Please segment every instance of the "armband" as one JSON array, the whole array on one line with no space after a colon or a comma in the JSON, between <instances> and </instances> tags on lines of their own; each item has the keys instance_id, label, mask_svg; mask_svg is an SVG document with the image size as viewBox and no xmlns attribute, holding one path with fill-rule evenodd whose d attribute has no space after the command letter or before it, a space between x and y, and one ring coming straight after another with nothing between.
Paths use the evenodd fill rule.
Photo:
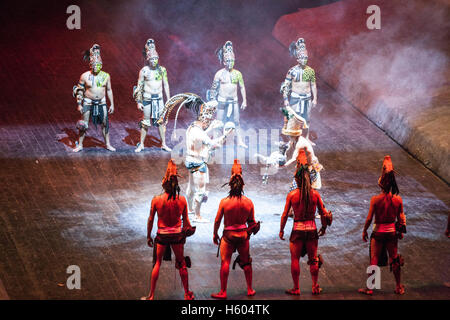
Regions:
<instances>
[{"instance_id":1,"label":"armband","mask_svg":"<svg viewBox=\"0 0 450 320\"><path fill-rule=\"evenodd\" d=\"M77 101L77 104L81 105L84 97L85 89L85 85L80 83L77 84L77 85L73 87L73 97L75 97Z\"/></svg>"},{"instance_id":2,"label":"armband","mask_svg":"<svg viewBox=\"0 0 450 320\"><path fill-rule=\"evenodd\" d=\"M133 97L137 103L142 103L143 99L144 83L143 81L139 81L137 86L134 86L133 89Z\"/></svg>"},{"instance_id":3,"label":"armband","mask_svg":"<svg viewBox=\"0 0 450 320\"><path fill-rule=\"evenodd\" d=\"M207 100L208 101L217 100L219 84L219 81L213 81L212 85L210 90L207 90L206 96Z\"/></svg>"},{"instance_id":4,"label":"armband","mask_svg":"<svg viewBox=\"0 0 450 320\"><path fill-rule=\"evenodd\" d=\"M280 93L282 94L284 99L288 99L290 95L292 86L292 84L290 80L286 79L281 85L280 89Z\"/></svg>"}]
</instances>

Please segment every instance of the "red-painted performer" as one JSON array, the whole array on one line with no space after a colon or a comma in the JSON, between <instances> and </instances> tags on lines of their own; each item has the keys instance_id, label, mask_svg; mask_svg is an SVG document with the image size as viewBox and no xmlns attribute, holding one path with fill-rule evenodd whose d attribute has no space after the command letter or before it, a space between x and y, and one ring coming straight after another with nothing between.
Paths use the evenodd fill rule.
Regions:
<instances>
[{"instance_id":1,"label":"red-painted performer","mask_svg":"<svg viewBox=\"0 0 450 320\"><path fill-rule=\"evenodd\" d=\"M297 187L288 194L284 210L281 218L279 238L284 241L284 229L287 222L289 210L293 207L294 215L294 222L292 231L290 237L291 267L291 271L294 287L285 291L289 295L300 295L299 281L300 269L299 261L300 257L308 254L308 262L312 279L312 294L319 294L322 290L318 283L318 279L319 269L322 264L322 257L317 254L319 236L324 236L327 226L331 225L332 221L332 215L330 211L327 211L323 203L319 192L311 187L310 172L308 171L307 158L304 149L300 149L297 157L298 167L295 176ZM318 233L315 222L315 218L316 208L320 214L322 226Z\"/></svg>"},{"instance_id":2,"label":"red-painted performer","mask_svg":"<svg viewBox=\"0 0 450 320\"><path fill-rule=\"evenodd\" d=\"M405 289L401 282L401 266L403 266L403 257L397 253L398 243L398 239L403 239L403 233L406 233L406 218L403 209L403 204L402 199L399 195L399 190L396 182L394 169L391 158L388 154L384 159L382 169L381 176L378 181L378 184L381 189L381 193L371 198L369 213L366 219L362 235L362 240L367 243L368 237L367 231L374 217L375 219L373 230L370 239L370 265L387 266L387 254L389 255L390 269L394 275L396 283L395 293L404 295ZM374 290L367 288L359 289L360 293L372 295Z\"/></svg>"},{"instance_id":3,"label":"red-painted performer","mask_svg":"<svg viewBox=\"0 0 450 320\"><path fill-rule=\"evenodd\" d=\"M194 296L193 292L189 291L188 278L188 268L191 263L189 257L184 257L184 246L186 237L191 236L195 231L195 227L191 227L187 211L187 203L185 197L179 195L180 189L178 185L177 172L177 168L172 158L168 164L167 170L162 182L164 193L153 198L151 204L151 208L147 226L147 242L149 247L154 247L153 252L154 265L151 276L151 287L150 292L146 299L153 300L161 263L164 255L164 260L170 260L170 248L172 248L176 258L175 266L179 271L185 292L184 300L193 300ZM155 214L158 216L158 228L154 243L151 235Z\"/></svg>"},{"instance_id":4,"label":"red-painted performer","mask_svg":"<svg viewBox=\"0 0 450 320\"><path fill-rule=\"evenodd\" d=\"M255 234L259 231L260 223L255 221L254 212L254 206L251 200L243 195L244 182L242 176L242 169L238 160L234 160L230 180L228 184L230 187L229 196L221 200L215 220L213 242L219 246L221 257L221 264L220 275L221 291L210 296L217 299L227 299L227 283L231 258L233 253L237 250L239 254L233 264L234 270L236 263L244 270L247 286L247 295L252 296L256 294L252 287L252 261L249 251L249 239L251 234ZM224 220L224 226L222 238L219 237L218 232L221 222L223 216Z\"/></svg>"}]
</instances>

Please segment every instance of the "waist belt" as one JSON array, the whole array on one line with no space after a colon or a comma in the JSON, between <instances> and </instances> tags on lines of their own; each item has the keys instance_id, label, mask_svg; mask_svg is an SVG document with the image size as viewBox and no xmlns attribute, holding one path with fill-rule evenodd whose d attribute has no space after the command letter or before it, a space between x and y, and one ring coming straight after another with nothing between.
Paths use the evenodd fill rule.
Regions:
<instances>
[{"instance_id":1,"label":"waist belt","mask_svg":"<svg viewBox=\"0 0 450 320\"><path fill-rule=\"evenodd\" d=\"M240 225L236 224L231 226L227 226L223 229L229 231L233 231L245 229L248 227L244 224L242 224Z\"/></svg>"},{"instance_id":2,"label":"waist belt","mask_svg":"<svg viewBox=\"0 0 450 320\"><path fill-rule=\"evenodd\" d=\"M231 115L233 111L233 108L234 104L237 104L237 98L225 98L218 96L217 101L221 103L223 103L227 105L227 117L228 119Z\"/></svg>"}]
</instances>

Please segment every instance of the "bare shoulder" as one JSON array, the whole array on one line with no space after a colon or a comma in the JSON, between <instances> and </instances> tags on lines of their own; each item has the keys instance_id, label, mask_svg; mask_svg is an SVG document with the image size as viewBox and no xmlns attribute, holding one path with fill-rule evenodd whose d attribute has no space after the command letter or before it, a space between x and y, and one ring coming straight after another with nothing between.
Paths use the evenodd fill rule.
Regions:
<instances>
[{"instance_id":1,"label":"bare shoulder","mask_svg":"<svg viewBox=\"0 0 450 320\"><path fill-rule=\"evenodd\" d=\"M402 203L402 199L400 195L393 195L393 200L398 203Z\"/></svg>"},{"instance_id":2,"label":"bare shoulder","mask_svg":"<svg viewBox=\"0 0 450 320\"><path fill-rule=\"evenodd\" d=\"M83 73L82 74L80 77L80 79L85 80L87 80L90 74L90 71L87 71Z\"/></svg>"}]
</instances>

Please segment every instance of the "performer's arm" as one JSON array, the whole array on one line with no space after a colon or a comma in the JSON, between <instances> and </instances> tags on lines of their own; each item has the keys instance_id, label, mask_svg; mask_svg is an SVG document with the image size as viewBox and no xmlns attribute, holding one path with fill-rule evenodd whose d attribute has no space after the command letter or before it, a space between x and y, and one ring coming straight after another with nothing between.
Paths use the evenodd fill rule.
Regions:
<instances>
[{"instance_id":1,"label":"performer's arm","mask_svg":"<svg viewBox=\"0 0 450 320\"><path fill-rule=\"evenodd\" d=\"M325 216L327 213L327 211L324 205L320 195L319 192L315 191L313 191L317 193L317 209L319 212L321 220L321 228L319 232L320 237L321 236L325 234L325 231L327 227L327 221Z\"/></svg>"},{"instance_id":2,"label":"performer's arm","mask_svg":"<svg viewBox=\"0 0 450 320\"><path fill-rule=\"evenodd\" d=\"M255 219L254 210L254 206L252 202L250 200L250 213L247 219L247 221L246 221L248 226L250 227L256 223Z\"/></svg>"},{"instance_id":3,"label":"performer's arm","mask_svg":"<svg viewBox=\"0 0 450 320\"><path fill-rule=\"evenodd\" d=\"M77 109L81 114L82 112L82 104L84 96L84 92L82 90L78 90L77 93L76 97L77 103ZM84 75L83 73L80 77L79 82L79 86L81 86L85 88L86 84L84 79Z\"/></svg>"},{"instance_id":4,"label":"performer's arm","mask_svg":"<svg viewBox=\"0 0 450 320\"><path fill-rule=\"evenodd\" d=\"M183 202L183 210L182 214L183 224L183 229L186 228L191 228L191 224L188 216L187 207L187 203L185 198L184 197L182 198Z\"/></svg>"},{"instance_id":5,"label":"performer's arm","mask_svg":"<svg viewBox=\"0 0 450 320\"><path fill-rule=\"evenodd\" d=\"M313 103L314 107L317 103L317 87L316 83L315 74L313 70L313 74L310 84L311 82L311 87L313 95L312 105Z\"/></svg>"},{"instance_id":6,"label":"performer's arm","mask_svg":"<svg viewBox=\"0 0 450 320\"><path fill-rule=\"evenodd\" d=\"M151 234L153 226L154 219L156 211L156 202L155 198L153 198L151 203L151 207L150 214L148 219L147 228L147 242L150 247L154 246L153 245L153 240L151 236Z\"/></svg>"},{"instance_id":7,"label":"performer's arm","mask_svg":"<svg viewBox=\"0 0 450 320\"><path fill-rule=\"evenodd\" d=\"M209 91L209 96L206 98L209 100L217 100L218 92L219 92L220 80L220 71L217 71L214 77L213 82Z\"/></svg>"},{"instance_id":8,"label":"performer's arm","mask_svg":"<svg viewBox=\"0 0 450 320\"><path fill-rule=\"evenodd\" d=\"M300 146L297 146L298 142L296 145L293 153L291 159L286 162L283 167L287 167L288 166L294 162L296 161L300 148Z\"/></svg>"},{"instance_id":9,"label":"performer's arm","mask_svg":"<svg viewBox=\"0 0 450 320\"><path fill-rule=\"evenodd\" d=\"M242 98L243 100L241 107L242 110L245 110L247 106L246 93L244 82L241 72L239 72L239 81L238 81Z\"/></svg>"},{"instance_id":10,"label":"performer's arm","mask_svg":"<svg viewBox=\"0 0 450 320\"><path fill-rule=\"evenodd\" d=\"M137 91L135 97L136 103L137 101L137 106L138 110L143 111L144 109L144 107L142 103L143 97L144 83L145 79L144 74L144 69L141 69L139 73L137 84Z\"/></svg>"},{"instance_id":11,"label":"performer's arm","mask_svg":"<svg viewBox=\"0 0 450 320\"><path fill-rule=\"evenodd\" d=\"M169 100L170 98L170 90L168 80L167 71L164 67L163 72L163 82L164 90L166 95L166 99Z\"/></svg>"},{"instance_id":12,"label":"performer's arm","mask_svg":"<svg viewBox=\"0 0 450 320\"><path fill-rule=\"evenodd\" d=\"M219 205L219 207L215 220L214 225L213 238L213 242L218 245L219 243L219 237L218 232L221 222L224 213L223 208L223 201L225 200L222 200Z\"/></svg>"},{"instance_id":13,"label":"performer's arm","mask_svg":"<svg viewBox=\"0 0 450 320\"><path fill-rule=\"evenodd\" d=\"M288 217L288 213L291 207L291 198L290 194L287 195L284 211L281 217L280 227L280 231L279 236L281 240L284 240L284 229L287 222Z\"/></svg>"},{"instance_id":14,"label":"performer's arm","mask_svg":"<svg viewBox=\"0 0 450 320\"><path fill-rule=\"evenodd\" d=\"M362 238L364 242L367 242L368 238L368 236L367 231L372 221L373 217L375 202L375 197L372 197L370 204L370 207L368 215L366 219L363 231Z\"/></svg>"},{"instance_id":15,"label":"performer's arm","mask_svg":"<svg viewBox=\"0 0 450 320\"><path fill-rule=\"evenodd\" d=\"M282 93L284 102L284 106L287 107L289 106L289 99L291 91L292 85L292 79L291 70L289 70L284 81L281 86L280 92Z\"/></svg>"},{"instance_id":16,"label":"performer's arm","mask_svg":"<svg viewBox=\"0 0 450 320\"><path fill-rule=\"evenodd\" d=\"M107 95L109 99L111 104L109 109L109 113L112 114L114 111L114 104L113 93L111 83L111 79L110 75L108 75L108 79L106 87L107 93Z\"/></svg>"}]
</instances>

